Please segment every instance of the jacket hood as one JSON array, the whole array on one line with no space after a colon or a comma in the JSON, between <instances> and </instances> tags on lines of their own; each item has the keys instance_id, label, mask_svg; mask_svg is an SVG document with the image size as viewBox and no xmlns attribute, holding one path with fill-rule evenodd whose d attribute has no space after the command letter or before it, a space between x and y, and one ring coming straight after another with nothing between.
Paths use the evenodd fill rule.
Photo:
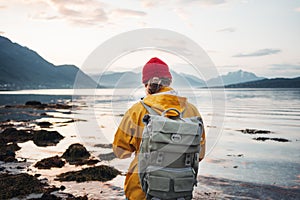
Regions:
<instances>
[{"instance_id":1,"label":"jacket hood","mask_svg":"<svg viewBox=\"0 0 300 200\"><path fill-rule=\"evenodd\" d=\"M148 95L143 99L144 103L160 114L164 111L170 108L174 108L181 112L185 110L187 102L187 98L179 96L178 95L176 91L169 87L163 87L158 93L150 95ZM167 111L167 116L177 116L178 114L174 111L169 111L168 113Z\"/></svg>"}]
</instances>

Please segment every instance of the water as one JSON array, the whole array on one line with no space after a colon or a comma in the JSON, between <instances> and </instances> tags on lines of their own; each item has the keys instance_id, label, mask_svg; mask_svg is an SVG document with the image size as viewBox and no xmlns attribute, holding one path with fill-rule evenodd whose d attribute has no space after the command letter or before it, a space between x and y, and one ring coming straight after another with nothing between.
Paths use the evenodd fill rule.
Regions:
<instances>
[{"instance_id":1,"label":"water","mask_svg":"<svg viewBox=\"0 0 300 200\"><path fill-rule=\"evenodd\" d=\"M205 159L201 164L199 174L257 183L280 186L290 188L294 187L300 188L300 89L228 89L224 91L220 89L196 89L194 90L181 90L180 93L186 96L197 106L204 120L207 136L207 154ZM64 152L65 148L73 142L80 141L96 156L110 151L106 149L94 148L95 144L112 143L115 131L123 113L144 95L143 88L135 90L127 89L117 90L108 89L86 90L41 90L0 92L0 105L15 104L23 104L28 100L38 100L44 102L71 101L75 104L82 106L80 110L75 110L72 116L79 119L84 119L88 121L80 121L65 127L53 127L67 137L55 147L39 148L34 148L38 153L32 153L33 144L26 143L18 155L36 160L42 157L51 156ZM107 162L125 172L130 160L115 160ZM243 134L240 130L255 129L272 131L270 134L257 135ZM259 141L252 139L257 137L284 138L290 142L279 142L270 140L264 141ZM123 179L117 178L114 184L121 187Z\"/></svg>"}]
</instances>

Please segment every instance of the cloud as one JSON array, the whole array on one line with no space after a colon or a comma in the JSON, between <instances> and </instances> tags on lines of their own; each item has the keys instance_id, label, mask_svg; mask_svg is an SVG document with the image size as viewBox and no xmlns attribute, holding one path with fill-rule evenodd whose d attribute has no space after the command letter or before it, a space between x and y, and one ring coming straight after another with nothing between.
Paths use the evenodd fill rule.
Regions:
<instances>
[{"instance_id":1,"label":"cloud","mask_svg":"<svg viewBox=\"0 0 300 200\"><path fill-rule=\"evenodd\" d=\"M300 12L300 7L296 8L295 9L296 12Z\"/></svg>"},{"instance_id":2,"label":"cloud","mask_svg":"<svg viewBox=\"0 0 300 200\"><path fill-rule=\"evenodd\" d=\"M57 19L61 18L57 15L53 15L48 13L44 11L43 11L29 15L29 18L43 20L51 20Z\"/></svg>"},{"instance_id":3,"label":"cloud","mask_svg":"<svg viewBox=\"0 0 300 200\"><path fill-rule=\"evenodd\" d=\"M147 8L157 7L160 6L168 4L169 6L171 5L174 8L182 8L182 6L185 6L189 4L193 4L203 6L212 6L217 5L224 4L228 2L228 0L177 0L171 1L173 2L169 4L166 2L168 1L154 0L141 0L142 5Z\"/></svg>"},{"instance_id":4,"label":"cloud","mask_svg":"<svg viewBox=\"0 0 300 200\"><path fill-rule=\"evenodd\" d=\"M105 24L113 24L114 19L120 19L126 17L142 17L148 14L142 11L122 8L117 8L112 5L107 4L96 0L63 0L65 1L57 0L48 0L46 6L39 6L43 9L39 9L39 12L31 14L29 17L33 19L44 20L50 20L61 19L65 20L70 23L75 25L86 26L101 26ZM35 0L28 0L31 4L36 5L40 3Z\"/></svg>"},{"instance_id":5,"label":"cloud","mask_svg":"<svg viewBox=\"0 0 300 200\"><path fill-rule=\"evenodd\" d=\"M141 17L147 15L147 13L142 11L133 10L129 9L114 9L113 11L112 9L112 14L114 15L116 15L114 14L123 16L136 17Z\"/></svg>"},{"instance_id":6,"label":"cloud","mask_svg":"<svg viewBox=\"0 0 300 200\"><path fill-rule=\"evenodd\" d=\"M62 1L58 0L51 0L51 4L61 17L72 23L76 24L85 25L96 25L100 23L98 22L104 22L108 20L107 14L103 8L107 5L103 3L95 0L66 0Z\"/></svg>"},{"instance_id":7,"label":"cloud","mask_svg":"<svg viewBox=\"0 0 300 200\"><path fill-rule=\"evenodd\" d=\"M4 31L0 31L0 35L4 35L6 33Z\"/></svg>"},{"instance_id":8,"label":"cloud","mask_svg":"<svg viewBox=\"0 0 300 200\"><path fill-rule=\"evenodd\" d=\"M264 56L269 55L276 54L281 52L281 50L277 49L263 49L250 53L242 53L235 55L232 56L234 57L253 57Z\"/></svg>"},{"instance_id":9,"label":"cloud","mask_svg":"<svg viewBox=\"0 0 300 200\"><path fill-rule=\"evenodd\" d=\"M149 8L156 7L162 4L163 1L157 0L141 0L140 2L142 3L143 7Z\"/></svg>"},{"instance_id":10,"label":"cloud","mask_svg":"<svg viewBox=\"0 0 300 200\"><path fill-rule=\"evenodd\" d=\"M187 3L198 3L196 4L207 6L218 5L222 4L227 3L227 0L180 0L180 2L184 4Z\"/></svg>"},{"instance_id":11,"label":"cloud","mask_svg":"<svg viewBox=\"0 0 300 200\"><path fill-rule=\"evenodd\" d=\"M216 31L218 32L235 32L236 30L236 28L232 27L227 27L229 28L226 28L222 29Z\"/></svg>"},{"instance_id":12,"label":"cloud","mask_svg":"<svg viewBox=\"0 0 300 200\"><path fill-rule=\"evenodd\" d=\"M0 9L5 9L7 7L4 5L0 5Z\"/></svg>"},{"instance_id":13,"label":"cloud","mask_svg":"<svg viewBox=\"0 0 300 200\"><path fill-rule=\"evenodd\" d=\"M285 63L282 63L278 64L274 64L270 65L267 67L267 71L264 73L270 77L289 77L291 78L296 77L300 77L300 63L294 64Z\"/></svg>"},{"instance_id":14,"label":"cloud","mask_svg":"<svg viewBox=\"0 0 300 200\"><path fill-rule=\"evenodd\" d=\"M291 64L273 64L271 68L273 70L293 70L300 71L300 63L299 65Z\"/></svg>"}]
</instances>

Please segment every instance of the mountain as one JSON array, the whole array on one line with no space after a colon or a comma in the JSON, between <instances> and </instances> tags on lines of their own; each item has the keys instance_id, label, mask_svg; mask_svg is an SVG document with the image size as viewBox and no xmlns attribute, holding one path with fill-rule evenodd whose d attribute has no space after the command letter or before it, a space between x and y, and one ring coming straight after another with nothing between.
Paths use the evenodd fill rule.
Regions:
<instances>
[{"instance_id":1,"label":"mountain","mask_svg":"<svg viewBox=\"0 0 300 200\"><path fill-rule=\"evenodd\" d=\"M93 79L95 81L102 87L111 88L132 88L138 87L142 85L141 78L141 72L137 72L137 73L129 71L125 72L116 72L108 71L110 72L106 72L101 75L98 74L90 75ZM176 72L171 70L172 78L173 76L173 81L172 86L176 88L181 87L181 88L198 87L205 86L205 82L195 76L187 74L181 73L180 74Z\"/></svg>"},{"instance_id":2,"label":"mountain","mask_svg":"<svg viewBox=\"0 0 300 200\"><path fill-rule=\"evenodd\" d=\"M34 89L47 88L73 88L73 85L76 78L81 80L80 85L76 85L82 88L95 87L96 83L88 76L82 72L79 68L73 65L66 65L56 66L44 59L39 54L32 50L28 48L12 42L7 38L0 36L0 90Z\"/></svg>"},{"instance_id":3,"label":"mountain","mask_svg":"<svg viewBox=\"0 0 300 200\"><path fill-rule=\"evenodd\" d=\"M265 78L261 77L258 77L253 73L240 70L235 72L229 72L228 74L224 75L214 78L208 80L207 83L203 80L191 74L179 73L171 70L172 78L173 76L173 81L172 86L176 88L180 87L186 88L190 88L190 87L194 88L205 87L209 86L210 87L217 87L225 85L227 85L246 82L260 80ZM113 72L105 72L99 79L99 75L91 75L95 81L99 80L98 84L104 87L116 87L117 83L119 88L132 87L136 87L141 85L141 73L127 72Z\"/></svg>"},{"instance_id":4,"label":"mountain","mask_svg":"<svg viewBox=\"0 0 300 200\"><path fill-rule=\"evenodd\" d=\"M97 82L100 87L109 88L127 88L136 87L140 85L141 85L141 73L137 73L129 71L125 72L112 72L108 71L110 72L106 72L101 75L97 74L91 75L89 76L94 79L93 80Z\"/></svg>"},{"instance_id":5,"label":"mountain","mask_svg":"<svg viewBox=\"0 0 300 200\"><path fill-rule=\"evenodd\" d=\"M233 84L247 82L261 80L265 78L261 77L258 77L253 73L240 70L239 71L231 72L227 73L226 75L222 75L218 77L214 78L208 80L207 84L209 87L222 86L220 82L222 82L219 80L222 80L224 85L228 85Z\"/></svg>"},{"instance_id":6,"label":"mountain","mask_svg":"<svg viewBox=\"0 0 300 200\"><path fill-rule=\"evenodd\" d=\"M233 84L225 86L227 88L300 88L300 77L296 77L298 78L280 78L266 79L255 81L247 82L245 83Z\"/></svg>"}]
</instances>

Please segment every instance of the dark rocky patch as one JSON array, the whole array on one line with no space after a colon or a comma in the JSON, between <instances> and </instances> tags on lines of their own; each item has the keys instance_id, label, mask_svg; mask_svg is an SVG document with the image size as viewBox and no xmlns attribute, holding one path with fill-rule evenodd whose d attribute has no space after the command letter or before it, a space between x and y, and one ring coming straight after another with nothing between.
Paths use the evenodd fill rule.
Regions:
<instances>
[{"instance_id":1,"label":"dark rocky patch","mask_svg":"<svg viewBox=\"0 0 300 200\"><path fill-rule=\"evenodd\" d=\"M111 149L112 148L112 144L95 144L94 147L107 148Z\"/></svg>"},{"instance_id":2,"label":"dark rocky patch","mask_svg":"<svg viewBox=\"0 0 300 200\"><path fill-rule=\"evenodd\" d=\"M30 140L34 140L32 141L38 146L47 146L56 145L60 140L64 138L64 137L57 132L55 131L51 131L41 130L37 131L25 130L18 130L15 128L7 128L1 132L0 135L0 161L9 162L13 162L17 161L15 158L15 152L21 149L20 148L17 144L18 143L26 142Z\"/></svg>"},{"instance_id":3,"label":"dark rocky patch","mask_svg":"<svg viewBox=\"0 0 300 200\"><path fill-rule=\"evenodd\" d=\"M65 104L57 103L42 103L38 101L27 101L26 103L22 105L23 104L11 105L5 105L5 108L14 108L23 109L27 108L43 110L56 109L72 109L73 107L74 106Z\"/></svg>"},{"instance_id":4,"label":"dark rocky patch","mask_svg":"<svg viewBox=\"0 0 300 200\"><path fill-rule=\"evenodd\" d=\"M37 198L31 199L29 200L88 200L88 197L86 196L82 196L76 197L71 194L63 193L62 195L60 192L59 196L57 196L53 194L48 193L44 193L41 198ZM62 196L64 197L59 197Z\"/></svg>"},{"instance_id":5,"label":"dark rocky patch","mask_svg":"<svg viewBox=\"0 0 300 200\"><path fill-rule=\"evenodd\" d=\"M17 151L21 148L15 143L9 144L2 143L2 145L0 141L0 161L9 162L13 162L17 161L15 157L15 151Z\"/></svg>"},{"instance_id":6,"label":"dark rocky patch","mask_svg":"<svg viewBox=\"0 0 300 200\"><path fill-rule=\"evenodd\" d=\"M29 132L24 130L18 130L14 128L8 128L1 132L0 134L0 140L1 138L4 142L5 143L16 142L14 143L21 142L25 142L33 139L33 135Z\"/></svg>"},{"instance_id":7,"label":"dark rocky patch","mask_svg":"<svg viewBox=\"0 0 300 200\"><path fill-rule=\"evenodd\" d=\"M251 129L246 129L242 130L238 130L245 134L269 134L273 132L266 130Z\"/></svg>"},{"instance_id":8,"label":"dark rocky patch","mask_svg":"<svg viewBox=\"0 0 300 200\"><path fill-rule=\"evenodd\" d=\"M62 158L67 159L65 160L71 164L78 165L82 165L90 156L90 154L82 144L77 143L70 145L67 149L62 156Z\"/></svg>"},{"instance_id":9,"label":"dark rocky patch","mask_svg":"<svg viewBox=\"0 0 300 200\"><path fill-rule=\"evenodd\" d=\"M45 191L44 186L45 188L46 184L42 183L35 177L25 173L19 174L11 174L5 173L0 175L0 199L9 199L15 197L26 195L33 193L41 193Z\"/></svg>"},{"instance_id":10,"label":"dark rocky patch","mask_svg":"<svg viewBox=\"0 0 300 200\"><path fill-rule=\"evenodd\" d=\"M53 125L52 123L45 121L41 122L39 122L36 124L42 128L48 128Z\"/></svg>"},{"instance_id":11,"label":"dark rocky patch","mask_svg":"<svg viewBox=\"0 0 300 200\"><path fill-rule=\"evenodd\" d=\"M82 144L77 143L69 146L69 147L64 153L61 157L57 156L52 157L43 159L42 160L37 162L34 167L41 169L49 169L53 167L55 167L60 168L64 166L66 162L62 159L64 159L68 162L73 165L94 165L96 164L100 161L96 159L88 159L90 158L90 154Z\"/></svg>"},{"instance_id":12,"label":"dark rocky patch","mask_svg":"<svg viewBox=\"0 0 300 200\"><path fill-rule=\"evenodd\" d=\"M99 162L99 160L95 159L89 159L91 155L83 145L78 143L77 143L70 145L67 149L62 156L62 158L66 159L67 162L74 165L82 165L86 164L89 165L93 165Z\"/></svg>"},{"instance_id":13,"label":"dark rocky patch","mask_svg":"<svg viewBox=\"0 0 300 200\"><path fill-rule=\"evenodd\" d=\"M100 154L99 156L100 160L108 161L112 160L116 158L115 154L112 152L110 153L104 154Z\"/></svg>"},{"instance_id":14,"label":"dark rocky patch","mask_svg":"<svg viewBox=\"0 0 300 200\"><path fill-rule=\"evenodd\" d=\"M256 137L258 138L253 138L254 140L261 141L271 140L279 142L292 142L290 140L283 138L276 138L262 137Z\"/></svg>"},{"instance_id":15,"label":"dark rocky patch","mask_svg":"<svg viewBox=\"0 0 300 200\"><path fill-rule=\"evenodd\" d=\"M27 106L39 106L43 104L39 101L33 101L35 100L31 101L28 101L24 104Z\"/></svg>"},{"instance_id":16,"label":"dark rocky patch","mask_svg":"<svg viewBox=\"0 0 300 200\"><path fill-rule=\"evenodd\" d=\"M92 167L83 169L79 171L74 171L63 173L57 176L56 180L63 181L74 181L78 182L93 181L101 181L103 182L111 180L121 173L121 172L114 168L109 166L103 165L99 165L101 166Z\"/></svg>"},{"instance_id":17,"label":"dark rocky patch","mask_svg":"<svg viewBox=\"0 0 300 200\"><path fill-rule=\"evenodd\" d=\"M11 123L1 123L0 126L1 129L10 128L11 128L15 125ZM7 121L9 122L11 120Z\"/></svg>"},{"instance_id":18,"label":"dark rocky patch","mask_svg":"<svg viewBox=\"0 0 300 200\"><path fill-rule=\"evenodd\" d=\"M238 155L231 154L226 155L229 157L243 157L245 155L243 154L236 154Z\"/></svg>"},{"instance_id":19,"label":"dark rocky patch","mask_svg":"<svg viewBox=\"0 0 300 200\"><path fill-rule=\"evenodd\" d=\"M52 131L40 130L38 131L33 131L33 142L38 146L53 146L57 144L60 140L64 138L63 136L56 131Z\"/></svg>"},{"instance_id":20,"label":"dark rocky patch","mask_svg":"<svg viewBox=\"0 0 300 200\"><path fill-rule=\"evenodd\" d=\"M30 107L40 109L45 109L49 108L56 109L71 109L72 107L72 106L64 104L57 103L53 104L49 103L51 104L45 104L38 101L27 101L25 104L26 107ZM20 105L18 106L16 107L23 107Z\"/></svg>"},{"instance_id":21,"label":"dark rocky patch","mask_svg":"<svg viewBox=\"0 0 300 200\"><path fill-rule=\"evenodd\" d=\"M34 166L35 167L39 169L49 169L53 167L60 168L64 166L65 165L65 161L63 161L59 156L55 156L53 157L42 159L42 160L37 162Z\"/></svg>"}]
</instances>

